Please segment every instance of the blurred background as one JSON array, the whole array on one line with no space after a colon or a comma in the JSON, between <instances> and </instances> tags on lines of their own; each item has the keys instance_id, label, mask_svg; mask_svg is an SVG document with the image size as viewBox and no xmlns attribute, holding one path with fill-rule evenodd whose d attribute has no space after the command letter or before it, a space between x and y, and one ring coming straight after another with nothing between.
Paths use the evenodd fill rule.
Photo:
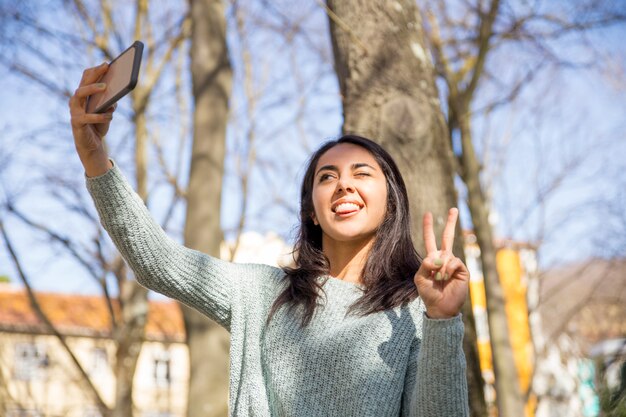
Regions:
<instances>
[{"instance_id":1,"label":"blurred background","mask_svg":"<svg viewBox=\"0 0 626 417\"><path fill-rule=\"evenodd\" d=\"M124 1L43 0L34 2L0 1L0 416L227 416L229 333L197 313L139 287L102 228L84 184L84 171L74 151L67 104L85 69L113 59L137 39L145 44L138 86L120 102L106 141L109 152L167 233L184 245L233 261L289 265L298 217L299 187L307 157L325 141L351 132L377 140L396 158L409 189L416 247L421 251L421 216L425 210L433 211L439 229L450 205L462 210L455 253L464 258L472 273L470 302L464 308L471 414L475 416L626 416L626 104L626 4L620 0L533 1L523 0L330 0Z\"/></svg>"}]
</instances>

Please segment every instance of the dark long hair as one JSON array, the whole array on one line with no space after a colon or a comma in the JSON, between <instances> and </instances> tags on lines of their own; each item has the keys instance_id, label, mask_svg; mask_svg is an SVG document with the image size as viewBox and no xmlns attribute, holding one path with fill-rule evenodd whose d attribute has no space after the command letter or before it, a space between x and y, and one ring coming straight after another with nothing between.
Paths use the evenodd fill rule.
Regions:
<instances>
[{"instance_id":1,"label":"dark long hair","mask_svg":"<svg viewBox=\"0 0 626 417\"><path fill-rule=\"evenodd\" d=\"M268 323L283 304L287 305L290 311L298 311L301 315L303 328L308 325L314 313L323 283L317 279L330 273L329 259L322 252L322 228L314 224L311 216L314 211L312 196L316 165L323 154L337 145L347 143L356 145L368 150L379 164L385 176L387 185L387 205L384 218L376 233L375 238L363 269L361 278L365 286L364 294L348 308L348 313L357 313L363 316L402 305L416 298L417 290L412 277L421 265L421 259L414 248L410 232L411 227L406 187L397 166L390 155L379 145L373 141L356 135L345 135L338 139L326 142L309 159L301 187L300 202L300 224L294 249L295 267L283 267L288 286L279 294L272 307L267 319Z\"/></svg>"}]
</instances>

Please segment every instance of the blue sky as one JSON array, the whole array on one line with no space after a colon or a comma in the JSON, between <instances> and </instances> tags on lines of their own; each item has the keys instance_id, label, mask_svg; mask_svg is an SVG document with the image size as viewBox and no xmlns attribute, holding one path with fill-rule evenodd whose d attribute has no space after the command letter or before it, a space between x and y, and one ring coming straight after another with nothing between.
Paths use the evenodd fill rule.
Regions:
<instances>
[{"instance_id":1,"label":"blue sky","mask_svg":"<svg viewBox=\"0 0 626 417\"><path fill-rule=\"evenodd\" d=\"M544 267L604 253L597 242L603 236L617 243L619 231L601 208L618 200L624 188L625 120L624 73L611 78L597 70L571 70L543 73L515 104L473 123L479 152L489 149L492 160L503 159L502 169L486 166L488 182L493 183L494 208L497 212L497 235L531 242L544 235L541 257ZM262 232L275 231L288 240L293 235L299 180L307 154L325 140L340 134L341 112L337 83L333 73L326 17L315 3L306 7L294 5L284 13L301 17L308 36L296 36L291 44L270 29L257 29L247 38L255 66L254 79L260 95L255 116L258 153L264 164L253 169L248 229ZM2 131L0 161L10 161L0 168L4 188L0 192L0 199L5 199L5 192L21 194L17 205L28 215L85 243L98 231L97 225L82 221L51 197L51 173L68 181L86 198L80 163L73 150L66 102L30 81L14 75L0 65L0 127ZM2 215L36 289L93 293L97 289L84 270L42 235L28 230L16 218ZM167 72L152 97L159 105L150 109L150 128L165 146L171 167L178 144L178 121L188 119L174 93L172 73ZM239 40L231 18L229 40L235 71L231 125L228 132L228 146L232 155L240 146L249 126L243 87ZM109 138L112 155L132 181L132 148L127 98L121 105ZM80 77L80 66L98 64L103 58L96 56L81 56L74 51L45 73L72 91ZM222 206L223 229L231 230L239 215L241 194L234 174L235 158L228 158ZM150 173L151 188L150 209L157 219L162 219L172 194L156 168ZM581 153L587 157L569 169L559 189L549 196L543 208L525 211L536 192L561 174L564 165ZM618 27L597 39L624 67L624 57L617 53L625 31ZM0 244L0 272L18 280L4 247ZM184 208L179 202L169 232L180 238ZM493 62L506 71L518 64L504 54ZM265 12L254 10L255 17L273 21ZM53 22L61 12L52 10L47 22ZM272 203L273 196L279 197L286 205ZM190 106L188 90L182 96ZM489 95L488 87L480 94ZM483 150L480 143L490 143ZM153 152L151 164L156 165Z\"/></svg>"}]
</instances>

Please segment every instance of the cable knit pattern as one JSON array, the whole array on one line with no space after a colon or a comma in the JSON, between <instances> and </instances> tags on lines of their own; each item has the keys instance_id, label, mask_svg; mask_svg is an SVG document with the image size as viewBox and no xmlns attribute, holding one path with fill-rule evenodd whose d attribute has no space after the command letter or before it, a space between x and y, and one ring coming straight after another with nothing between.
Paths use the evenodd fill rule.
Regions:
<instances>
[{"instance_id":1,"label":"cable knit pattern","mask_svg":"<svg viewBox=\"0 0 626 417\"><path fill-rule=\"evenodd\" d=\"M460 316L447 320L431 320L425 316L425 308L420 298L404 306L362 317L346 315L347 309L363 292L363 287L328 276L320 277L324 291L312 321L305 329L300 328L298 319L282 307L266 327L265 321L273 302L285 285L282 269L263 265L230 263L184 247L166 235L116 166L112 168L101 176L86 179L88 189L95 203L103 226L143 286L178 300L198 310L229 330L231 336L229 405L230 415L241 417L323 417L374 417L400 417L469 416L465 372L465 360L462 350L463 326Z\"/></svg>"}]
</instances>

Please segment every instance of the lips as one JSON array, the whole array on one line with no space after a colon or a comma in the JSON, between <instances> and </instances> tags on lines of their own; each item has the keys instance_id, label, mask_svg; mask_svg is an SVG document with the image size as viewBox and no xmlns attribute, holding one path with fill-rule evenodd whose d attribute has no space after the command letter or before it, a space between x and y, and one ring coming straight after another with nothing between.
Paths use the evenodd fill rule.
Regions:
<instances>
[{"instance_id":1,"label":"lips","mask_svg":"<svg viewBox=\"0 0 626 417\"><path fill-rule=\"evenodd\" d=\"M362 203L356 201L346 200L341 200L332 205L331 210L336 214L341 215L348 214L359 211L363 207Z\"/></svg>"}]
</instances>

